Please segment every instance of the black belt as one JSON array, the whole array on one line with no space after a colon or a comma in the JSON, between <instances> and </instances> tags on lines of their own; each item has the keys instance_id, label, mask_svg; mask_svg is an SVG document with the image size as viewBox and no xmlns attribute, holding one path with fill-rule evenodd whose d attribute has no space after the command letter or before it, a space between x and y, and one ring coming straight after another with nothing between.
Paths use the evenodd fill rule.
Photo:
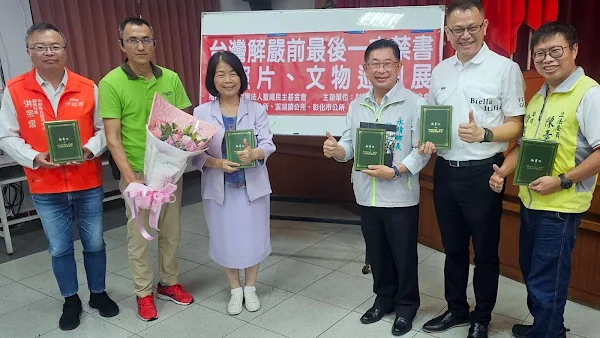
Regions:
<instances>
[{"instance_id":1,"label":"black belt","mask_svg":"<svg viewBox=\"0 0 600 338\"><path fill-rule=\"evenodd\" d=\"M489 158L480 160L459 161L447 160L442 158L449 166L454 167L469 167L480 166L494 163L497 161L497 157L501 155L502 154L497 154Z\"/></svg>"}]
</instances>

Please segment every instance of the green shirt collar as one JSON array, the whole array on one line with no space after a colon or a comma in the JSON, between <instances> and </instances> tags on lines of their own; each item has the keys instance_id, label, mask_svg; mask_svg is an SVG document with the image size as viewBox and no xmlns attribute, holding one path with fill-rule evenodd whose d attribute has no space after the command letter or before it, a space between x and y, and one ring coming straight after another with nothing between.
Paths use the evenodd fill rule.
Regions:
<instances>
[{"instance_id":1,"label":"green shirt collar","mask_svg":"<svg viewBox=\"0 0 600 338\"><path fill-rule=\"evenodd\" d=\"M121 68L127 76L129 80L135 80L139 78L139 76L132 71L132 70L127 63L128 59L126 58L120 66ZM162 70L152 62L150 60L150 65L152 69L152 72L155 78L157 78L157 79L162 76Z\"/></svg>"}]
</instances>

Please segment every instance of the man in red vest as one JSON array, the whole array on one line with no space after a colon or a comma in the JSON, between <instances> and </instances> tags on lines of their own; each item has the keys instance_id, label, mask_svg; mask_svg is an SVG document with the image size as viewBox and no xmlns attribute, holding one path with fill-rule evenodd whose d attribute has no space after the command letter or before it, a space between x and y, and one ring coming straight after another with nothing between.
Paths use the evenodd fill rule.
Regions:
<instances>
[{"instance_id":1,"label":"man in red vest","mask_svg":"<svg viewBox=\"0 0 600 338\"><path fill-rule=\"evenodd\" d=\"M102 121L99 117L97 102L97 88L94 82L66 69L66 40L56 26L46 23L31 26L27 32L26 47L35 68L9 81L3 97L0 112L0 148L24 167L33 201L49 243L49 252L52 257L52 267L61 293L65 300L59 326L62 330L73 330L79 325L82 306L78 293L78 284L73 240L72 223L75 218L83 248L84 263L90 295L89 306L99 310L100 316L111 317L120 313L117 304L109 298L105 291L106 257L103 235L102 213L103 209L102 165L99 156L107 147ZM84 161L80 163L55 164L50 161L44 121L77 120L83 149Z\"/></svg>"}]
</instances>

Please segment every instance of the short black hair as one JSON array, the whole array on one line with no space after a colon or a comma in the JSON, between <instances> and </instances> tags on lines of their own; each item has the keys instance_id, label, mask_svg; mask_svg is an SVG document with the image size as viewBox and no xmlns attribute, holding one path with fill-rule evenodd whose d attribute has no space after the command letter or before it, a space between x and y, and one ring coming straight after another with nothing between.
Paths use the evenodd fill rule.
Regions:
<instances>
[{"instance_id":1,"label":"short black hair","mask_svg":"<svg viewBox=\"0 0 600 338\"><path fill-rule=\"evenodd\" d=\"M530 49L533 50L539 43L544 42L558 35L560 35L565 38L571 48L572 48L574 44L578 43L578 35L576 30L573 26L569 24L556 21L552 21L544 24L534 31L532 35L530 45Z\"/></svg>"},{"instance_id":2,"label":"short black hair","mask_svg":"<svg viewBox=\"0 0 600 338\"><path fill-rule=\"evenodd\" d=\"M208 92L213 96L218 97L219 93L216 88L214 80L217 67L219 62L225 62L231 67L240 79L240 84L239 95L241 95L248 89L248 79L244 70L243 65L239 58L234 53L227 51L220 51L212 55L208 62L206 73L205 86Z\"/></svg>"},{"instance_id":3,"label":"short black hair","mask_svg":"<svg viewBox=\"0 0 600 338\"><path fill-rule=\"evenodd\" d=\"M119 25L119 38L122 40L124 36L124 31L127 25L129 24L137 26L141 26L146 25L150 30L152 34L152 38L154 38L154 31L152 25L146 20L142 18L138 17L131 17L122 21Z\"/></svg>"},{"instance_id":4,"label":"short black hair","mask_svg":"<svg viewBox=\"0 0 600 338\"><path fill-rule=\"evenodd\" d=\"M453 12L458 11L466 11L475 8L480 12L483 17L484 15L484 8L482 3L478 0L456 0L449 4L447 8L446 17L449 17Z\"/></svg>"},{"instance_id":5,"label":"short black hair","mask_svg":"<svg viewBox=\"0 0 600 338\"><path fill-rule=\"evenodd\" d=\"M400 61L400 50L398 44L394 40L390 39L380 39L375 41L374 41L369 45L365 51L364 55L364 59L365 63L369 60L371 52L375 50L387 48L391 48L397 60Z\"/></svg>"},{"instance_id":6,"label":"short black hair","mask_svg":"<svg viewBox=\"0 0 600 338\"><path fill-rule=\"evenodd\" d=\"M34 33L41 32L50 31L54 31L61 35L65 43L65 48L66 46L66 39L63 33L59 30L57 26L53 24L45 22L42 23L34 24L27 30L26 35L25 41L26 43L26 47L29 48L29 47L28 43L30 38Z\"/></svg>"}]
</instances>

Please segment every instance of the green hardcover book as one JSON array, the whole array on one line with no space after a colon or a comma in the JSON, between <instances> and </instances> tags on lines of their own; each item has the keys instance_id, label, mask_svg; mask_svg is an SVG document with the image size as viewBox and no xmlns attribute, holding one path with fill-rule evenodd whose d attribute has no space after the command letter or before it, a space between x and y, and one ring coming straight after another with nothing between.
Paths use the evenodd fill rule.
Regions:
<instances>
[{"instance_id":1,"label":"green hardcover book","mask_svg":"<svg viewBox=\"0 0 600 338\"><path fill-rule=\"evenodd\" d=\"M244 130L231 130L225 131L226 153L227 151L226 157L229 161L240 164L239 168L251 168L256 166L256 161L252 161L251 163L246 165L242 165L240 160L237 154L238 151L244 150L244 139L247 139L248 144L251 148L255 148L255 139L254 130L250 129Z\"/></svg>"},{"instance_id":2,"label":"green hardcover book","mask_svg":"<svg viewBox=\"0 0 600 338\"><path fill-rule=\"evenodd\" d=\"M50 161L57 164L63 164L69 162L82 162L84 161L79 129L77 120L63 120L59 121L52 121L44 122L49 151Z\"/></svg>"},{"instance_id":3,"label":"green hardcover book","mask_svg":"<svg viewBox=\"0 0 600 338\"><path fill-rule=\"evenodd\" d=\"M451 148L452 110L452 106L432 105L425 105L421 107L420 126L420 143L422 144L428 141L434 143L437 150L446 150Z\"/></svg>"},{"instance_id":4,"label":"green hardcover book","mask_svg":"<svg viewBox=\"0 0 600 338\"><path fill-rule=\"evenodd\" d=\"M367 122L360 122L360 128L385 129L386 131L386 143L384 161L384 165L392 167L393 163L393 157L394 153L395 141L397 126L392 124L387 124Z\"/></svg>"},{"instance_id":5,"label":"green hardcover book","mask_svg":"<svg viewBox=\"0 0 600 338\"><path fill-rule=\"evenodd\" d=\"M385 160L386 129L357 128L356 133L356 142L354 158L354 170L367 170L369 165L383 165Z\"/></svg>"},{"instance_id":6,"label":"green hardcover book","mask_svg":"<svg viewBox=\"0 0 600 338\"><path fill-rule=\"evenodd\" d=\"M548 141L529 139L521 139L520 146L516 171L515 171L513 183L516 185L528 185L535 180L544 176L551 176L554 163L558 147L558 142L554 141Z\"/></svg>"}]
</instances>

